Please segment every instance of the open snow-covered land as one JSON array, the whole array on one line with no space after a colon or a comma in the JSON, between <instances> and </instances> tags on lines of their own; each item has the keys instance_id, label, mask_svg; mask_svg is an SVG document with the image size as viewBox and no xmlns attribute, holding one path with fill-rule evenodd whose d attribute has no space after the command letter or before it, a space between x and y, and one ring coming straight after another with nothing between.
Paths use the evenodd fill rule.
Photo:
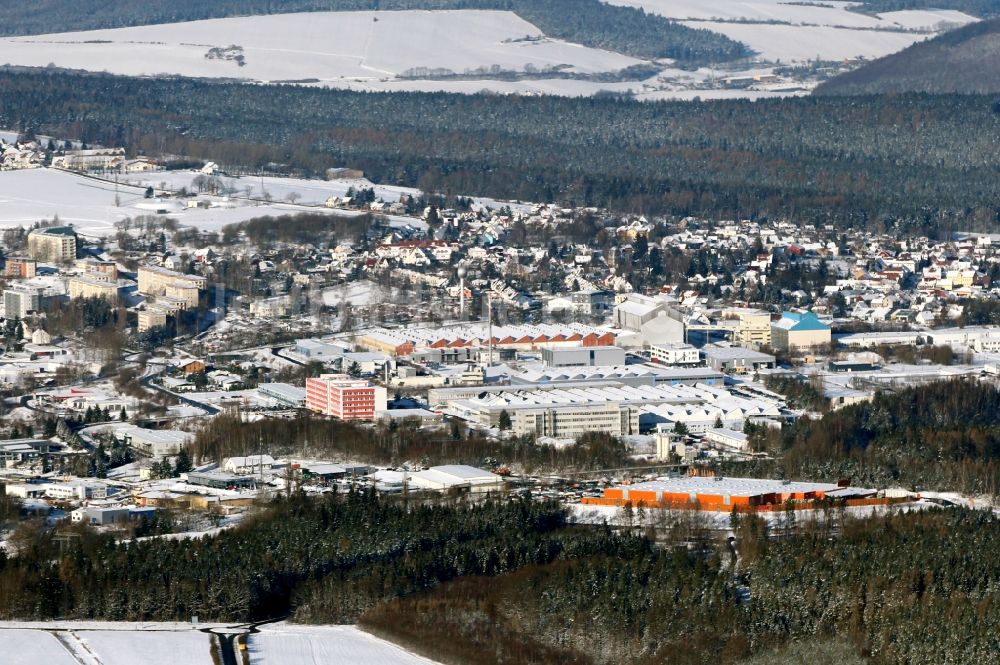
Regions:
<instances>
[{"instance_id":1,"label":"open snow-covered land","mask_svg":"<svg viewBox=\"0 0 1000 665\"><path fill-rule=\"evenodd\" d=\"M139 663L146 665L213 665L211 635L195 630L190 624L158 623L139 624L133 623L86 622L1 622L0 627L0 661L6 665L132 665Z\"/></svg>"},{"instance_id":2,"label":"open snow-covered land","mask_svg":"<svg viewBox=\"0 0 1000 665\"><path fill-rule=\"evenodd\" d=\"M226 186L234 188L234 197L217 207L188 209L180 201L168 199L161 201L144 199L145 187L166 184L169 189L189 187L196 174L191 172L158 172L134 178L131 185L120 180L118 184L53 169L33 169L0 172L0 228L31 225L42 220L50 220L57 216L62 223L73 225L79 233L88 236L115 235L118 221L166 211L165 216L176 219L180 225L216 232L226 225L266 215L276 216L310 212L326 213L344 216L363 214L357 211L331 210L321 206L328 196L345 195L350 186L368 186L368 181L331 181L277 178L264 178L264 189L272 196L273 202L265 203L246 199L246 187L252 187L251 197L261 196L259 178L236 179L225 178ZM420 219L388 215L390 225L424 227ZM395 202L403 188L376 187L377 196ZM294 191L302 197L294 204L281 201Z\"/></svg>"},{"instance_id":3,"label":"open snow-covered land","mask_svg":"<svg viewBox=\"0 0 1000 665\"><path fill-rule=\"evenodd\" d=\"M247 641L251 665L397 665L433 665L433 661L413 654L389 642L379 639L352 626L295 626L287 624L262 625L260 633L251 635Z\"/></svg>"},{"instance_id":4,"label":"open snow-covered land","mask_svg":"<svg viewBox=\"0 0 1000 665\"><path fill-rule=\"evenodd\" d=\"M0 630L0 653L4 653L3 660L8 665L35 665L42 663L49 665L78 665L78 661L74 658L72 654L53 634L42 631L26 629Z\"/></svg>"},{"instance_id":5,"label":"open snow-covered land","mask_svg":"<svg viewBox=\"0 0 1000 665\"><path fill-rule=\"evenodd\" d=\"M863 57L876 58L896 52L947 27L954 27L977 21L976 17L955 10L911 10L869 15L849 10L854 3L837 0L812 3L792 3L785 0L606 0L611 4L636 7L650 13L681 21L693 28L701 28L724 34L749 46L765 61L789 63L816 59L835 60Z\"/></svg>"},{"instance_id":6,"label":"open snow-covered land","mask_svg":"<svg viewBox=\"0 0 1000 665\"><path fill-rule=\"evenodd\" d=\"M846 29L828 26L805 26L778 24L729 23L704 21L688 21L685 25L720 32L747 45L766 61L783 63L802 62L813 60L840 60L860 57L877 58L894 53L931 36L927 34L880 30Z\"/></svg>"},{"instance_id":7,"label":"open snow-covered land","mask_svg":"<svg viewBox=\"0 0 1000 665\"><path fill-rule=\"evenodd\" d=\"M874 16L857 12L849 9L858 3L837 0L808 3L793 3L786 0L605 0L611 4L641 8L646 12L683 21L715 21L776 22L798 25L822 26L889 31L902 29L925 30L935 30L942 24L960 25L979 20L972 16L955 10L910 10L884 13Z\"/></svg>"},{"instance_id":8,"label":"open snow-covered land","mask_svg":"<svg viewBox=\"0 0 1000 665\"><path fill-rule=\"evenodd\" d=\"M513 71L563 66L569 71L584 73L616 71L641 62L628 56L546 38L540 30L510 11L457 10L453 11L381 11L301 13L205 20L181 23L0 39L0 62L33 66L58 66L131 75L171 74L202 77L237 78L269 82L314 79L334 85L345 80L394 79L420 69L446 70L459 74L482 67ZM224 49L210 58L212 48Z\"/></svg>"}]
</instances>

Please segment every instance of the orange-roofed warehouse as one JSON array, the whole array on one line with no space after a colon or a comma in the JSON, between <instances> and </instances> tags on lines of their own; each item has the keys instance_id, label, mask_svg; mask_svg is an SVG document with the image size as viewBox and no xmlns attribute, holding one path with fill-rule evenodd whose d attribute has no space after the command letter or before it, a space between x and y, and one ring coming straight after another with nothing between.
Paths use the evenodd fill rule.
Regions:
<instances>
[{"instance_id":1,"label":"orange-roofed warehouse","mask_svg":"<svg viewBox=\"0 0 1000 665\"><path fill-rule=\"evenodd\" d=\"M788 501L804 502L828 498L861 498L875 495L875 490L842 487L835 484L802 482L767 479L686 476L674 478L668 478L605 489L604 498L584 498L582 503L590 505L686 507L714 511L728 511L783 504Z\"/></svg>"}]
</instances>

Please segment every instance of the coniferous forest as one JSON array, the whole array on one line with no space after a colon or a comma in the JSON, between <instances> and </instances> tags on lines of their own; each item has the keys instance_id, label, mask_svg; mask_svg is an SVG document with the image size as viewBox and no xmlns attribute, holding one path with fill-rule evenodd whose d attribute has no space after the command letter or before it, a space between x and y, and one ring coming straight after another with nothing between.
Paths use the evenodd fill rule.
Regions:
<instances>
[{"instance_id":1,"label":"coniferous forest","mask_svg":"<svg viewBox=\"0 0 1000 665\"><path fill-rule=\"evenodd\" d=\"M780 431L760 432L759 447L773 453L777 460L739 466L741 475L774 475L830 481L851 477L857 484L880 487L902 486L916 491L950 489L975 495L1000 493L1000 392L991 384L957 380L940 382L878 394L874 400L827 413L818 419L803 418Z\"/></svg>"},{"instance_id":2,"label":"coniferous forest","mask_svg":"<svg viewBox=\"0 0 1000 665\"><path fill-rule=\"evenodd\" d=\"M794 643L804 643L816 655L844 653L856 662L896 664L993 662L1000 637L1000 570L990 555L1000 543L1000 520L990 512L933 509L858 521L838 509L827 510L823 521L790 528L797 518L792 512L770 526L754 515L733 518L735 541L719 540L693 512L636 515L637 523L651 519L663 525L658 546L639 532L567 526L565 512L555 505L522 499L416 505L359 492L323 498L279 497L253 519L233 529L199 539L119 542L87 530L60 550L47 530L16 538L17 557L0 554L0 617L30 619L187 620L192 614L211 621L243 621L284 616L300 622L335 623L355 622L446 663L479 663L740 663L756 654L773 663L793 663ZM782 529L781 539L768 538L772 529Z\"/></svg>"},{"instance_id":3,"label":"coniferous forest","mask_svg":"<svg viewBox=\"0 0 1000 665\"><path fill-rule=\"evenodd\" d=\"M502 198L604 206L616 211L703 216L716 219L776 217L862 228L905 230L929 234L957 229L996 230L1000 195L995 137L1000 134L1000 104L990 96L923 95L704 102L640 102L610 98L533 98L433 93L378 93L181 80L158 80L39 71L0 71L0 126L128 148L133 153L188 155L217 161L233 172L285 171L319 175L332 165L360 168L375 181L409 185L444 194L480 194Z\"/></svg>"}]
</instances>

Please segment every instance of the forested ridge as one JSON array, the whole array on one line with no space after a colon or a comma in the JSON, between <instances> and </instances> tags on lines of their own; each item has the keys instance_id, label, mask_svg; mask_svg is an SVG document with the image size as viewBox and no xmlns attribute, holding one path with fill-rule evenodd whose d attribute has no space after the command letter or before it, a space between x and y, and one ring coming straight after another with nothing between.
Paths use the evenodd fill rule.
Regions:
<instances>
[{"instance_id":1,"label":"forested ridge","mask_svg":"<svg viewBox=\"0 0 1000 665\"><path fill-rule=\"evenodd\" d=\"M747 47L719 33L689 27L637 8L611 5L597 0L219 0L212 2L192 0L40 0L32 3L0 2L0 35L25 35L112 28L217 18L294 12L392 10L444 10L471 9L512 11L541 30L548 36L643 58L673 58L685 66L730 61L751 55Z\"/></svg>"},{"instance_id":2,"label":"forested ridge","mask_svg":"<svg viewBox=\"0 0 1000 665\"><path fill-rule=\"evenodd\" d=\"M1000 93L1000 18L975 23L941 34L930 40L918 42L903 50L873 61L822 83L813 92L818 95L848 95L917 92L938 93Z\"/></svg>"},{"instance_id":3,"label":"forested ridge","mask_svg":"<svg viewBox=\"0 0 1000 665\"><path fill-rule=\"evenodd\" d=\"M896 227L924 233L955 229L996 230L1000 193L996 136L1000 134L1000 109L989 96L923 95L704 102L640 102L602 98L570 99L428 93L369 93L284 86L257 86L190 80L159 80L37 71L0 72L0 124L158 155L171 153L211 159L234 169L256 170L273 163L316 175L333 165L359 167L375 180L415 186L430 191L604 206L620 211L728 218L778 217L856 227Z\"/></svg>"},{"instance_id":4,"label":"forested ridge","mask_svg":"<svg viewBox=\"0 0 1000 665\"><path fill-rule=\"evenodd\" d=\"M806 644L818 663L839 653L858 663L892 664L993 662L1000 633L1000 569L996 554L1000 539L1000 520L988 511L932 509L859 520L831 508L820 522L795 524L802 514L788 513L771 526L756 516L735 516L733 545L710 530L697 512L644 514L660 527L657 545L645 535L599 527L573 527L560 507L526 498L493 500L475 504L445 500L435 505L358 493L312 498L297 494L274 499L267 508L238 527L198 539L118 542L83 526L64 527L80 534L59 546L45 529L11 539L16 556L0 552L0 618L30 619L187 620L193 613L208 621L238 621L287 616L295 622L357 623L446 663L590 664L732 665L756 654L773 665L795 664L791 641Z\"/></svg>"}]
</instances>

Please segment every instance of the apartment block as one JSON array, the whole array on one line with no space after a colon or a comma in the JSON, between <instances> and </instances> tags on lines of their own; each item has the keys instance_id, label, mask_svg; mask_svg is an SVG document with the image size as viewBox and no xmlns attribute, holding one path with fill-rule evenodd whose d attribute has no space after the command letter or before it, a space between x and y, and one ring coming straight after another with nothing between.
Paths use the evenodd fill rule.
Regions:
<instances>
[{"instance_id":1,"label":"apartment block","mask_svg":"<svg viewBox=\"0 0 1000 665\"><path fill-rule=\"evenodd\" d=\"M385 388L342 374L326 374L316 378L306 379L306 407L313 411L345 420L374 421L376 412L387 410L387 392Z\"/></svg>"},{"instance_id":2,"label":"apartment block","mask_svg":"<svg viewBox=\"0 0 1000 665\"><path fill-rule=\"evenodd\" d=\"M69 227L52 227L36 229L28 233L28 253L31 258L41 262L59 263L72 261L76 259L77 239L75 231Z\"/></svg>"},{"instance_id":3,"label":"apartment block","mask_svg":"<svg viewBox=\"0 0 1000 665\"><path fill-rule=\"evenodd\" d=\"M37 266L37 260L26 257L8 257L5 261L3 276L8 279L30 279L36 276Z\"/></svg>"},{"instance_id":4,"label":"apartment block","mask_svg":"<svg viewBox=\"0 0 1000 665\"><path fill-rule=\"evenodd\" d=\"M156 266L140 266L138 270L138 293L147 296L166 296L183 302L185 307L192 308L197 306L199 301L199 293L207 286L207 279L199 275L188 275Z\"/></svg>"},{"instance_id":5,"label":"apartment block","mask_svg":"<svg viewBox=\"0 0 1000 665\"><path fill-rule=\"evenodd\" d=\"M13 288L11 289L5 289L3 293L4 315L6 319L20 319L25 317L30 313L36 312L40 309L41 301L41 289L35 288Z\"/></svg>"},{"instance_id":6,"label":"apartment block","mask_svg":"<svg viewBox=\"0 0 1000 665\"><path fill-rule=\"evenodd\" d=\"M70 278L68 283L70 299L98 297L114 302L118 300L118 288L117 281L106 281L87 275L81 275Z\"/></svg>"},{"instance_id":7,"label":"apartment block","mask_svg":"<svg viewBox=\"0 0 1000 665\"><path fill-rule=\"evenodd\" d=\"M137 312L137 327L139 332L144 332L153 328L166 326L167 322L167 313L161 309L155 308L148 308Z\"/></svg>"}]
</instances>

